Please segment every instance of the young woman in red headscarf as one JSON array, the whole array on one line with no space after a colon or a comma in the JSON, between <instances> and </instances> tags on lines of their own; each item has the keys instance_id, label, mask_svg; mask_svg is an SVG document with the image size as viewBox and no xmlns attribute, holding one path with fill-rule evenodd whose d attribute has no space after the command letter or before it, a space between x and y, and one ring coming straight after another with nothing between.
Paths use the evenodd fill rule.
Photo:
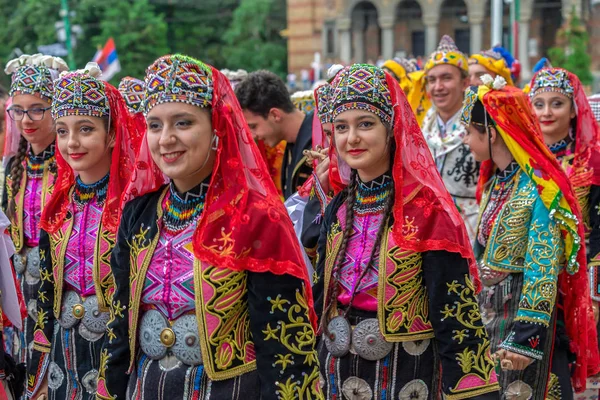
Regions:
<instances>
[{"instance_id":1,"label":"young woman in red headscarf","mask_svg":"<svg viewBox=\"0 0 600 400\"><path fill-rule=\"evenodd\" d=\"M462 121L468 132L464 140L483 167L480 184L483 194L475 250L483 286L479 299L483 319L493 347L500 360L499 381L507 398L570 399L573 395L572 387L578 391L584 389L586 377L597 372L600 368L586 266L583 226L576 196L566 175L544 143L541 132L526 95L520 89L507 86L503 78L484 75L481 80L486 84L466 90Z\"/></svg>"},{"instance_id":2,"label":"young woman in red headscarf","mask_svg":"<svg viewBox=\"0 0 600 400\"><path fill-rule=\"evenodd\" d=\"M121 200L125 187L130 180L135 158L135 152L139 145L134 138L140 137L130 117L125 104L117 89L98 78L100 71L97 64L91 63L82 71L64 74L56 81L52 110L57 132L57 154L58 176L52 196L42 214L40 241L40 267L41 285L38 292L38 309L34 334L33 357L28 367L27 392L30 399L94 399L101 358L100 352L104 337L111 334L107 330L110 302L115 287L110 268L110 256L113 250L122 209Z\"/></svg>"},{"instance_id":3,"label":"young woman in red headscarf","mask_svg":"<svg viewBox=\"0 0 600 400\"><path fill-rule=\"evenodd\" d=\"M101 399L127 398L144 400L161 399L319 399L320 395L318 362L315 348L315 319L310 282L291 223L251 134L229 82L218 70L186 56L174 55L159 58L147 69L145 107L147 126L146 143L142 146L129 192L135 199L126 204L111 263L116 285L112 315L103 351L97 397ZM163 173L171 181L165 186L162 181Z\"/></svg>"},{"instance_id":4,"label":"young woman in red headscarf","mask_svg":"<svg viewBox=\"0 0 600 400\"><path fill-rule=\"evenodd\" d=\"M536 74L531 83L530 97L534 111L538 119L545 142L555 156L571 180L581 209L586 231L586 242L588 254L588 268L590 273L591 293L594 304L594 314L598 323L598 301L600 301L600 223L600 131L580 81L574 74L559 68L545 68Z\"/></svg>"},{"instance_id":5,"label":"young woman in red headscarf","mask_svg":"<svg viewBox=\"0 0 600 400\"><path fill-rule=\"evenodd\" d=\"M331 108L334 131L331 143L335 148L341 177L346 177L347 187L332 199L326 210L318 246L317 282L314 286L317 312L321 314L322 337L319 347L322 374L325 382L324 393L327 399L350 398L439 398L442 394L451 399L498 399L498 386L489 344L474 293L479 286L473 255L462 219L442 181L409 103L396 81L382 70L370 65L355 64L340 71L332 83Z\"/></svg>"}]
</instances>

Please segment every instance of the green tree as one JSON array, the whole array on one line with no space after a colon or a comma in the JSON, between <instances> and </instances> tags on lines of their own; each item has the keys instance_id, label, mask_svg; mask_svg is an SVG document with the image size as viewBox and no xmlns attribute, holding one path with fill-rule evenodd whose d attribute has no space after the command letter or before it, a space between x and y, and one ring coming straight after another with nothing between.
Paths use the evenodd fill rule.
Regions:
<instances>
[{"instance_id":1,"label":"green tree","mask_svg":"<svg viewBox=\"0 0 600 400\"><path fill-rule=\"evenodd\" d=\"M557 46L549 49L549 55L553 66L564 68L579 77L584 86L593 84L593 76L591 72L591 57L588 51L589 41L589 37L586 28L573 10L568 20L563 27L557 33Z\"/></svg>"},{"instance_id":2,"label":"green tree","mask_svg":"<svg viewBox=\"0 0 600 400\"><path fill-rule=\"evenodd\" d=\"M279 0L242 0L239 6L233 13L233 19L229 28L225 34L226 45L223 50L227 60L227 67L231 69L241 68L249 70L267 69L284 77L287 70L287 51L285 39L281 37L280 33L286 26L285 1Z\"/></svg>"},{"instance_id":3,"label":"green tree","mask_svg":"<svg viewBox=\"0 0 600 400\"><path fill-rule=\"evenodd\" d=\"M157 14L147 0L105 0L101 2L94 0L81 0L76 13L87 19L91 15L96 15L100 17L99 27L92 24L84 24L85 34L84 40L87 44L84 49L78 50L79 60L91 60L98 47L103 46L108 38L114 38L122 71L111 80L116 83L124 76L129 75L142 78L146 69L156 58L169 53L166 38L167 27L162 14ZM83 61L78 65L84 65Z\"/></svg>"}]
</instances>

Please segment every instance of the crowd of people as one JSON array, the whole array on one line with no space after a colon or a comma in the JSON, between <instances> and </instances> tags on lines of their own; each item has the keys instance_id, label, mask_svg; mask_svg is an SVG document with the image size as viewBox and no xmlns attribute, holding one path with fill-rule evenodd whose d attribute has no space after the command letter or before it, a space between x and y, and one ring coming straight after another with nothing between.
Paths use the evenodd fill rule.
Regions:
<instances>
[{"instance_id":1,"label":"crowd of people","mask_svg":"<svg viewBox=\"0 0 600 400\"><path fill-rule=\"evenodd\" d=\"M117 88L100 79L101 70L93 62L74 72L59 58L39 54L21 56L5 65L12 81L5 106L4 181L0 219L0 289L1 297L0 398L41 400L278 399L368 400L373 399L598 399L600 362L597 334L600 291L600 139L594 98L588 99L576 75L544 63L524 90L518 87L511 55L498 48L467 56L446 35L421 68L411 59L391 59L379 67L369 64L335 65L313 91L290 94L283 80L273 73L222 70L181 54L162 56L146 69L146 77L125 77Z\"/></svg>"}]
</instances>

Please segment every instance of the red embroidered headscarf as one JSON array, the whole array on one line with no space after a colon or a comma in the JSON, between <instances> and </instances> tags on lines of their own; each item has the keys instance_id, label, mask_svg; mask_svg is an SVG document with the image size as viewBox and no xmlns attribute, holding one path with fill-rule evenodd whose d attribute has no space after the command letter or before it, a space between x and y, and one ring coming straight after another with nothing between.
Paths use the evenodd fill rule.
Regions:
<instances>
[{"instance_id":1,"label":"red embroidered headscarf","mask_svg":"<svg viewBox=\"0 0 600 400\"><path fill-rule=\"evenodd\" d=\"M591 306L584 237L584 227L578 202L568 177L544 142L539 123L532 110L527 96L521 89L507 86L495 91L487 86L468 89L465 95L465 105L461 119L463 123L468 124L470 120L470 114L475 102L480 101L495 124L498 131L517 162L520 166L536 184L540 196L553 219L559 222L565 243L567 261L566 270L559 274L558 285L563 301L566 330L571 342L571 349L577 356L577 363L572 380L576 392L585 389L586 377L596 374L600 369L600 359L598 353L596 328ZM493 164L480 177L480 183L489 181L495 168Z\"/></svg>"},{"instance_id":2,"label":"red embroidered headscarf","mask_svg":"<svg viewBox=\"0 0 600 400\"><path fill-rule=\"evenodd\" d=\"M472 248L462 219L440 176L412 109L404 93L392 76L381 69L371 65L355 64L340 71L332 83L333 90L331 100L332 120L343 111L354 109L366 110L379 116L383 123L392 127L395 144L392 172L395 188L395 194L393 210L394 222L392 233L398 246L404 249L419 252L442 250L458 253L468 261L470 274L477 291L481 288ZM348 165L338 156L340 172L344 179L344 169L349 170ZM332 149L336 140L332 140Z\"/></svg>"},{"instance_id":3,"label":"red embroidered headscarf","mask_svg":"<svg viewBox=\"0 0 600 400\"><path fill-rule=\"evenodd\" d=\"M575 153L571 172L569 176L574 187L586 187L592 184L600 186L600 130L581 83L577 76L566 70L559 68L544 68L536 73L532 79L531 84L530 98L533 100L538 93L553 91L561 93L571 99L576 112L575 146Z\"/></svg>"},{"instance_id":4,"label":"red embroidered headscarf","mask_svg":"<svg viewBox=\"0 0 600 400\"><path fill-rule=\"evenodd\" d=\"M85 70L68 73L61 76L55 83L54 96L52 106L52 115L55 120L65 116L74 115L84 115L109 119L110 135L114 135L115 145L112 151L112 160L106 199L102 214L102 221L103 227L115 235L119 225L122 209L122 199L125 189L131 178L135 157L135 153L139 147L139 138L141 134L137 132L123 99L117 89L108 83L95 78L99 68L90 62ZM43 210L40 224L43 229L50 233L56 232L63 223L71 201L69 194L71 188L75 182L75 173L62 156L59 150L56 154L58 174L53 193L47 205Z\"/></svg>"},{"instance_id":5,"label":"red embroidered headscarf","mask_svg":"<svg viewBox=\"0 0 600 400\"><path fill-rule=\"evenodd\" d=\"M218 139L217 153L203 211L193 235L194 254L198 259L219 267L238 271L269 272L280 275L287 274L303 280L307 294L313 324L316 328L316 317L313 310L311 287L307 271L291 221L270 177L265 163L253 139L236 97L226 77L218 69L183 55L170 55L159 58L147 70L146 87L145 114L157 105L167 102L180 102L211 109L212 127ZM129 191L137 196L157 189L161 185L160 171L152 159L146 140L142 145L136 165L136 173Z\"/></svg>"}]
</instances>

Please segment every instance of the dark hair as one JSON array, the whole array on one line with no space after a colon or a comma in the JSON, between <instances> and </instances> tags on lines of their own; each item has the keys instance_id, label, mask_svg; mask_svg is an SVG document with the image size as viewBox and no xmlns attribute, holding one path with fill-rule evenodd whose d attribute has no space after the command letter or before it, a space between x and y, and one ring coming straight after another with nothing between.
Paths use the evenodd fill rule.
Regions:
<instances>
[{"instance_id":1,"label":"dark hair","mask_svg":"<svg viewBox=\"0 0 600 400\"><path fill-rule=\"evenodd\" d=\"M251 73L241 82L236 86L235 93L242 109L252 112L266 118L272 108L277 108L287 113L293 112L295 108L292 102L288 91L283 80L274 73L264 70L260 70Z\"/></svg>"}]
</instances>

